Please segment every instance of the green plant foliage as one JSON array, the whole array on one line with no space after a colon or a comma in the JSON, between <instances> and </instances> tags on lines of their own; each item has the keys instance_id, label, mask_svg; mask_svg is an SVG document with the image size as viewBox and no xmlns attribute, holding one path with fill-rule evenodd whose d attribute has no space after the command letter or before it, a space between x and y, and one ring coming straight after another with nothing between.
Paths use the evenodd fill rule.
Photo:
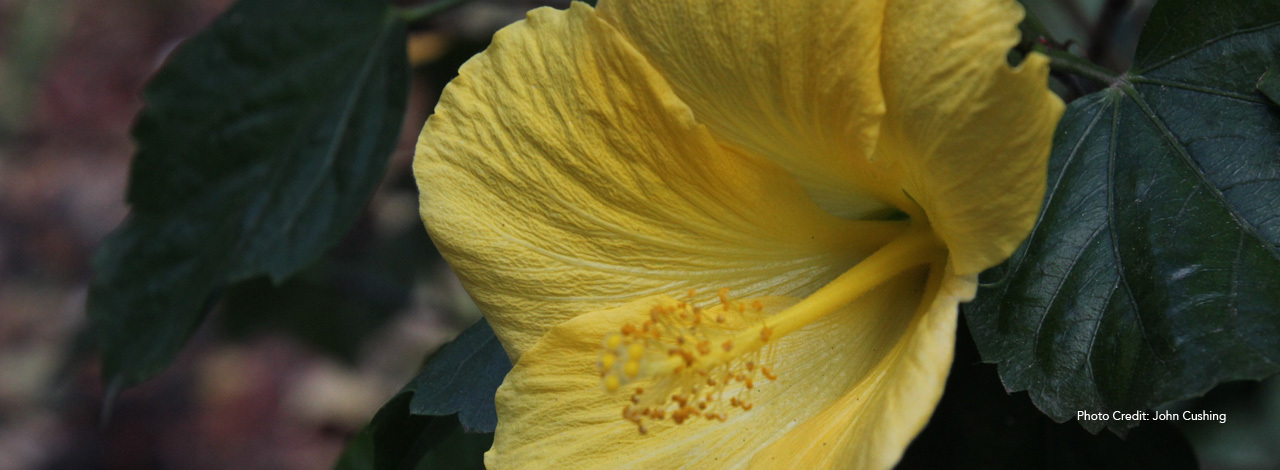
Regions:
<instances>
[{"instance_id":1,"label":"green plant foliage","mask_svg":"<svg viewBox=\"0 0 1280 470\"><path fill-rule=\"evenodd\" d=\"M1060 125L1050 161L1049 188L1041 219L1028 240L1003 267L984 274L986 285L967 318L984 360L999 363L1002 380L1009 390L1028 390L1036 406L1060 422L1076 417L1077 411L1140 411L1177 399L1199 396L1223 381L1263 378L1280 371L1280 131L1280 108L1257 89L1263 75L1280 63L1280 3L1269 1L1208 2L1165 0L1158 4L1140 42L1136 70L1116 78L1109 88L1071 103ZM1137 421L1083 421L1083 425L1094 433L1105 426L1122 434Z\"/></svg>"},{"instance_id":2,"label":"green plant foliage","mask_svg":"<svg viewBox=\"0 0 1280 470\"><path fill-rule=\"evenodd\" d=\"M244 340L267 334L282 334L292 337L329 356L353 363L368 341L408 304L415 280L430 278L432 269L442 261L421 224L414 223L386 233L369 225L369 218L362 218L341 242L315 263L278 284L263 276L229 286L223 294L223 300L213 319L220 325L222 333L231 339Z\"/></svg>"},{"instance_id":3,"label":"green plant foliage","mask_svg":"<svg viewBox=\"0 0 1280 470\"><path fill-rule=\"evenodd\" d=\"M1150 71L1179 58L1200 50L1230 36L1273 27L1280 4L1272 0L1160 0L1144 26L1134 61L1134 69ZM1213 61L1222 66L1230 63L1226 61Z\"/></svg>"},{"instance_id":4,"label":"green plant foliage","mask_svg":"<svg viewBox=\"0 0 1280 470\"><path fill-rule=\"evenodd\" d=\"M1280 66L1274 66L1269 70L1259 80L1257 86L1258 90L1268 97L1274 103L1280 105Z\"/></svg>"},{"instance_id":5,"label":"green plant foliage","mask_svg":"<svg viewBox=\"0 0 1280 470\"><path fill-rule=\"evenodd\" d=\"M481 319L430 357L417 377L381 409L369 424L348 447L335 469L348 470L370 468L484 468L479 456L490 447L497 422L494 395L512 366L486 319Z\"/></svg>"},{"instance_id":6,"label":"green plant foliage","mask_svg":"<svg viewBox=\"0 0 1280 470\"><path fill-rule=\"evenodd\" d=\"M216 318L227 335L236 339L245 339L268 332L288 334L331 356L353 362L368 336L383 326L409 299L409 285L359 266L326 259L319 264L307 269L280 285L275 285L264 277L235 285L225 292L224 303Z\"/></svg>"},{"instance_id":7,"label":"green plant foliage","mask_svg":"<svg viewBox=\"0 0 1280 470\"><path fill-rule=\"evenodd\" d=\"M493 433L465 433L456 416L419 416L408 413L409 402L412 392L406 391L400 393L380 409L371 422L356 435L335 465L334 470L434 469L483 470L483 454L492 445Z\"/></svg>"},{"instance_id":8,"label":"green plant foliage","mask_svg":"<svg viewBox=\"0 0 1280 470\"><path fill-rule=\"evenodd\" d=\"M404 25L384 0L243 0L219 17L209 28L180 47L147 86L144 95L146 106L133 131L139 149L133 165L127 198L133 209L129 219L104 242L94 260L96 276L90 291L89 313L99 334L104 357L104 374L115 387L133 385L164 369L204 317L216 291L226 283L266 275L277 283L315 260L348 230L382 177L402 122L407 96L408 72Z\"/></svg>"},{"instance_id":9,"label":"green plant foliage","mask_svg":"<svg viewBox=\"0 0 1280 470\"><path fill-rule=\"evenodd\" d=\"M1187 440L1169 423L1161 422L1139 428L1123 439L1107 433L1093 435L1073 423L1056 423L1039 411L1023 393L1009 395L1002 387L994 365L981 363L972 339L962 323L957 334L955 357L943 396L928 424L907 449L897 468L902 469L968 468L973 469L1024 469L1035 468L1074 469L1123 468L1196 469L1196 456Z\"/></svg>"},{"instance_id":10,"label":"green plant foliage","mask_svg":"<svg viewBox=\"0 0 1280 470\"><path fill-rule=\"evenodd\" d=\"M416 392L410 406L410 413L417 415L439 416L457 414L461 425L469 432L493 432L498 421L494 402L495 394L512 365L504 350L486 320L482 319L443 347L429 359L420 374L406 389Z\"/></svg>"}]
</instances>

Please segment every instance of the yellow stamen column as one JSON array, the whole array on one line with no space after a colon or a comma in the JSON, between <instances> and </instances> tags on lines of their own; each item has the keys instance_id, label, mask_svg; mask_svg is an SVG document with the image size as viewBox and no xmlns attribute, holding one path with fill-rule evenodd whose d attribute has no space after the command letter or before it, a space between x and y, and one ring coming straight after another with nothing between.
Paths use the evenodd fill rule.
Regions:
<instances>
[{"instance_id":1,"label":"yellow stamen column","mask_svg":"<svg viewBox=\"0 0 1280 470\"><path fill-rule=\"evenodd\" d=\"M751 409L752 405L748 399L756 373L771 381L779 378L760 358L760 351L773 342L840 309L889 280L913 268L945 260L945 248L926 224L916 224L825 286L789 308L766 318L762 316L763 305L757 300L749 305L731 301L726 288L717 293L720 304L708 312L684 302L671 306L655 305L648 322L639 327L629 324L623 326L620 333L605 338L599 365L603 386L612 392L635 379L653 379L657 389L646 395L638 387L623 411L624 418L637 424L641 432L646 432L641 420L670 418L678 425L693 415L723 421L728 417L720 405L720 398L731 381L741 386L737 396L729 397L730 408Z\"/></svg>"},{"instance_id":2,"label":"yellow stamen column","mask_svg":"<svg viewBox=\"0 0 1280 470\"><path fill-rule=\"evenodd\" d=\"M913 227L898 238L892 241L820 289L791 307L765 320L761 327L742 332L731 341L738 347L733 351L720 352L699 358L697 365L710 366L723 362L736 351L757 349L766 343L791 333L847 305L881 284L909 269L938 260L945 252L945 247L934 235L927 225ZM677 361L667 361L672 370L682 365Z\"/></svg>"}]
</instances>

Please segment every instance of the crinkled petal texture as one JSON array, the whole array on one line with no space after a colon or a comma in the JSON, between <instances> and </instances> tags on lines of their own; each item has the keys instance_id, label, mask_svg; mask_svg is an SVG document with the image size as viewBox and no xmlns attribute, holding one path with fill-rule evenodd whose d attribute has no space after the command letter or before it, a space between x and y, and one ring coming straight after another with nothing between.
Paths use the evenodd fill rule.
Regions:
<instances>
[{"instance_id":1,"label":"crinkled petal texture","mask_svg":"<svg viewBox=\"0 0 1280 470\"><path fill-rule=\"evenodd\" d=\"M1022 12L1013 0L689 1L602 0L599 12L577 2L567 11L541 9L498 33L489 49L464 65L423 130L414 165L427 229L491 324L516 365L498 394L499 428L486 462L492 468L826 468L891 466L925 423L940 396L951 359L958 303L973 297L975 273L1006 258L1030 229L1042 197L1051 134L1063 104L1047 90L1045 58L1033 55L1017 68L1005 63ZM907 225L927 222L948 249L948 257L903 271L840 310L771 343L778 378L753 392L754 410L732 413L726 422L654 423L643 436L621 416L627 395L604 393L596 366L602 339L625 323L642 321L652 306L693 289L708 293L727 287L738 298L758 298L774 313L804 298L903 232ZM897 211L908 214L912 221L875 221Z\"/></svg>"},{"instance_id":2,"label":"crinkled petal texture","mask_svg":"<svg viewBox=\"0 0 1280 470\"><path fill-rule=\"evenodd\" d=\"M447 88L419 141L414 169L420 187L422 216L434 241L486 315L513 361L551 327L582 313L612 307L646 295L683 293L691 288L730 288L737 296L807 295L902 230L902 223L854 221L837 217L819 208L796 181L770 161L718 143L649 63L611 26L598 18L590 7L576 3L567 12L541 8L530 13L528 19L500 31L487 51L470 60Z\"/></svg>"},{"instance_id":3,"label":"crinkled petal texture","mask_svg":"<svg viewBox=\"0 0 1280 470\"><path fill-rule=\"evenodd\" d=\"M840 1L819 0L671 1L601 1L600 14L619 28L671 84L678 95L717 137L778 163L794 175L823 207L846 218L882 213L887 206L881 197L902 197L896 181L882 180L869 166L884 109L879 74L881 28L885 6L884 0Z\"/></svg>"},{"instance_id":4,"label":"crinkled petal texture","mask_svg":"<svg viewBox=\"0 0 1280 470\"><path fill-rule=\"evenodd\" d=\"M960 275L977 273L1002 261L1014 251L1032 228L1043 198L1052 134L1065 106L1047 87L1048 59L1040 54L1030 54L1019 67L1009 67L1006 56L1019 37L1017 27L1024 10L1013 0L912 0L890 2L886 12L880 73L888 112L882 127L878 160L900 166L903 190L923 208L939 237L949 246L955 271Z\"/></svg>"},{"instance_id":5,"label":"crinkled petal texture","mask_svg":"<svg viewBox=\"0 0 1280 470\"><path fill-rule=\"evenodd\" d=\"M1033 53L1021 67L1010 68L1005 56L1018 39L1017 27L1024 11L1014 0L937 0L832 2L820 0L679 1L603 0L599 11L639 48L718 138L767 157L790 171L825 209L845 217L876 216L889 206L917 216L921 207L954 253L958 273L975 273L1006 258L1030 229L1039 208L1052 132L1064 106L1047 87L1047 58Z\"/></svg>"},{"instance_id":6,"label":"crinkled petal texture","mask_svg":"<svg viewBox=\"0 0 1280 470\"><path fill-rule=\"evenodd\" d=\"M621 307L582 315L552 329L522 357L497 392L499 422L493 448L486 455L487 468L789 468L881 468L891 466L926 422L941 394L951 360L958 302L970 299L976 287L973 277L950 276L940 262L929 274L923 268L905 272L841 310L777 341L772 355L777 381L760 381L750 397L755 405L751 411L731 413L725 422L698 419L678 426L667 422L647 422L648 432L642 435L620 416L630 391L603 392L595 366L602 338L623 323L643 321L661 298L646 298ZM776 312L799 300L792 297L762 298L766 312Z\"/></svg>"}]
</instances>

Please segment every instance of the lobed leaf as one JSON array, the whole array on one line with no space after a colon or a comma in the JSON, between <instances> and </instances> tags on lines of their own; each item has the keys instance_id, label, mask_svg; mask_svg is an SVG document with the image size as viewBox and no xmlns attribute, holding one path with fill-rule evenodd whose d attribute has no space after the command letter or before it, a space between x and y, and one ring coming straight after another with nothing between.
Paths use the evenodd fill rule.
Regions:
<instances>
[{"instance_id":1,"label":"lobed leaf","mask_svg":"<svg viewBox=\"0 0 1280 470\"><path fill-rule=\"evenodd\" d=\"M437 416L457 414L461 424L467 432L493 432L498 422L494 399L497 390L512 367L510 360L486 320L482 319L463 332L453 341L445 345L430 358L417 378L405 388L415 392L409 411L414 415Z\"/></svg>"},{"instance_id":2,"label":"lobed leaf","mask_svg":"<svg viewBox=\"0 0 1280 470\"><path fill-rule=\"evenodd\" d=\"M384 406L349 446L335 468L341 470L369 468L484 468L479 456L490 447L497 422L494 395L512 366L486 319L481 319L431 356L418 375Z\"/></svg>"},{"instance_id":3,"label":"lobed leaf","mask_svg":"<svg viewBox=\"0 0 1280 470\"><path fill-rule=\"evenodd\" d=\"M1008 390L1027 390L1038 407L1059 422L1077 417L1077 412L1141 411L1177 399L1198 396L1224 381L1264 378L1280 371L1280 157L1280 107L1265 94L1266 74L1280 63L1280 3L1265 1L1207 2L1164 0L1158 4L1141 39L1137 69L1120 77L1110 88L1071 103L1061 122L1050 161L1049 189L1039 223L1026 242L1003 267L983 275L987 284L966 316L985 361L999 363L1002 380ZM1105 426L1122 434L1138 421L1083 421L1084 427L1095 432Z\"/></svg>"}]
</instances>

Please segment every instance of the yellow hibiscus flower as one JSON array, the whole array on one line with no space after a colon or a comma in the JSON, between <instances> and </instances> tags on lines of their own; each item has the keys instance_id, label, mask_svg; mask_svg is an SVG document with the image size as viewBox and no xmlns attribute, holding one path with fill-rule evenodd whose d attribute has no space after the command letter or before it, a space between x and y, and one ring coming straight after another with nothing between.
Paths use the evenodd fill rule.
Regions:
<instances>
[{"instance_id":1,"label":"yellow hibiscus flower","mask_svg":"<svg viewBox=\"0 0 1280 470\"><path fill-rule=\"evenodd\" d=\"M952 355L958 304L974 296L977 273L1005 259L1030 230L1044 193L1047 153L1063 105L1047 88L1047 58L1034 54L1014 68L1005 61L1023 12L1013 0L683 1L602 0L597 10L576 2L566 11L540 9L496 34L490 48L464 65L423 129L414 165L424 222L439 249L485 314L514 364L496 398L500 423L485 463L491 468L830 468L891 466L925 424L942 392Z\"/></svg>"}]
</instances>

